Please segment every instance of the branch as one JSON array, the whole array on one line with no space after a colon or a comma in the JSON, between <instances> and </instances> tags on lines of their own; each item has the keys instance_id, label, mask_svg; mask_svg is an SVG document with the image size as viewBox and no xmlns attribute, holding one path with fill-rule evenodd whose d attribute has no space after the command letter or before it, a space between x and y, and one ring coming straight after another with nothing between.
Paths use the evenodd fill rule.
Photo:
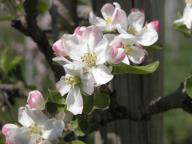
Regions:
<instances>
[{"instance_id":1,"label":"branch","mask_svg":"<svg viewBox=\"0 0 192 144\"><path fill-rule=\"evenodd\" d=\"M57 65L53 64L52 59L54 56L53 52L52 51L51 46L44 32L38 27L37 22L37 17L38 13L36 8L38 1L39 0L25 0L24 4L23 4L26 15L25 16L26 23L23 23L19 20L13 20L12 23L12 27L13 27L25 35L31 37L37 44L39 49L44 55L49 65L53 71L56 79L57 81L63 74L64 76L64 71L62 67Z\"/></svg>"},{"instance_id":2,"label":"branch","mask_svg":"<svg viewBox=\"0 0 192 144\"><path fill-rule=\"evenodd\" d=\"M25 85L22 81L18 81L18 82L11 84L0 84L0 91L17 91L22 95L26 95L24 96L28 95L29 90L27 89Z\"/></svg>"},{"instance_id":3,"label":"branch","mask_svg":"<svg viewBox=\"0 0 192 144\"><path fill-rule=\"evenodd\" d=\"M113 121L126 119L134 121L142 121L148 119L152 116L156 114L162 113L173 109L180 108L189 113L192 113L192 99L185 93L183 93L183 84L181 84L179 88L168 96L158 98L147 105L141 106L137 109L133 111L123 106L117 105L116 100L115 93L112 94L112 101L110 106L109 109L103 111L99 110L94 112L89 122L90 125L87 129L89 133L99 129L102 126L104 126Z\"/></svg>"}]
</instances>

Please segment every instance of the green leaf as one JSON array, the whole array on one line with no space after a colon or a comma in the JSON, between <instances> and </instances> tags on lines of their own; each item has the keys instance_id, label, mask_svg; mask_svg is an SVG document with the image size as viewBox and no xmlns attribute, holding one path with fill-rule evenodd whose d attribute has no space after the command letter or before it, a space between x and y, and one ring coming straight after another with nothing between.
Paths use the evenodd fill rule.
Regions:
<instances>
[{"instance_id":1,"label":"green leaf","mask_svg":"<svg viewBox=\"0 0 192 144\"><path fill-rule=\"evenodd\" d=\"M16 66L20 64L23 59L21 58L23 57L18 56L14 58L8 65L8 72L9 72L15 68Z\"/></svg>"},{"instance_id":2,"label":"green leaf","mask_svg":"<svg viewBox=\"0 0 192 144\"><path fill-rule=\"evenodd\" d=\"M145 48L148 52L159 51L157 50L162 50L162 47L157 45L153 45L151 46L145 47Z\"/></svg>"},{"instance_id":3,"label":"green leaf","mask_svg":"<svg viewBox=\"0 0 192 144\"><path fill-rule=\"evenodd\" d=\"M92 111L94 103L94 101L93 96L83 96L83 100L84 104L83 111L84 114L88 114Z\"/></svg>"},{"instance_id":4,"label":"green leaf","mask_svg":"<svg viewBox=\"0 0 192 144\"><path fill-rule=\"evenodd\" d=\"M61 96L59 92L56 90L52 90L50 89L48 90L49 94L48 100L55 103L60 104L66 104L66 102L63 96Z\"/></svg>"},{"instance_id":5,"label":"green leaf","mask_svg":"<svg viewBox=\"0 0 192 144\"><path fill-rule=\"evenodd\" d=\"M87 144L82 141L78 140L77 140L75 140L70 143L72 144Z\"/></svg>"},{"instance_id":6,"label":"green leaf","mask_svg":"<svg viewBox=\"0 0 192 144\"><path fill-rule=\"evenodd\" d=\"M178 31L182 33L187 37L191 38L192 36L192 31L189 29L183 24L174 24L174 28Z\"/></svg>"},{"instance_id":7,"label":"green leaf","mask_svg":"<svg viewBox=\"0 0 192 144\"><path fill-rule=\"evenodd\" d=\"M117 75L118 74L149 74L155 72L159 66L159 61L156 61L147 65L141 66L133 66L124 64L114 65L113 64L113 69L112 73Z\"/></svg>"},{"instance_id":8,"label":"green leaf","mask_svg":"<svg viewBox=\"0 0 192 144\"><path fill-rule=\"evenodd\" d=\"M37 6L37 10L39 13L43 13L47 11L49 8L49 7L45 0L39 0Z\"/></svg>"},{"instance_id":9,"label":"green leaf","mask_svg":"<svg viewBox=\"0 0 192 144\"><path fill-rule=\"evenodd\" d=\"M102 93L97 93L99 94L95 94L94 97L94 106L97 108L101 108L102 109L108 107L110 104L110 98L108 94Z\"/></svg>"},{"instance_id":10,"label":"green leaf","mask_svg":"<svg viewBox=\"0 0 192 144\"><path fill-rule=\"evenodd\" d=\"M185 82L187 84L185 86L187 87L185 87L187 95L191 97L192 99L192 75L188 77Z\"/></svg>"},{"instance_id":11,"label":"green leaf","mask_svg":"<svg viewBox=\"0 0 192 144\"><path fill-rule=\"evenodd\" d=\"M9 50L7 47L6 50L5 48L0 56L0 69L5 73L9 72L7 70L8 58Z\"/></svg>"},{"instance_id":12,"label":"green leaf","mask_svg":"<svg viewBox=\"0 0 192 144\"><path fill-rule=\"evenodd\" d=\"M77 137L78 136L84 136L85 134L81 129L79 126L79 122L77 118L76 120L71 121L71 125Z\"/></svg>"}]
</instances>

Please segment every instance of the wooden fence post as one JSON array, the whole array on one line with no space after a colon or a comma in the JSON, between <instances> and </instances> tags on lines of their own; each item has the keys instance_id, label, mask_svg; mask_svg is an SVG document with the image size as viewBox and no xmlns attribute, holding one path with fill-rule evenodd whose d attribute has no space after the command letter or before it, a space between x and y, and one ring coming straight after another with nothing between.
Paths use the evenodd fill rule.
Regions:
<instances>
[{"instance_id":1,"label":"wooden fence post","mask_svg":"<svg viewBox=\"0 0 192 144\"><path fill-rule=\"evenodd\" d=\"M148 103L152 100L158 97L163 96L163 51L156 51L158 52L150 53L147 57L147 63L158 59L161 63L160 68L154 74L142 76L143 75L132 75L120 76L116 77L113 84L115 89L117 90L117 96L119 103L126 106L134 111L136 108L144 104ZM96 142L96 144L101 144L99 143L106 144L163 144L163 120L162 115L157 115L142 122L134 122L127 120L117 121L112 123L108 125L100 131L102 139L102 142ZM160 38L159 43L162 45L163 41L164 9L164 1L154 0L135 0L135 7L144 9L146 14L146 18L149 22L154 19L160 19L161 23ZM100 16L100 10L103 4L107 2L113 2L113 0L92 0L93 8L96 13ZM124 10L129 13L131 6L131 0L115 0L115 2L119 2Z\"/></svg>"}]
</instances>

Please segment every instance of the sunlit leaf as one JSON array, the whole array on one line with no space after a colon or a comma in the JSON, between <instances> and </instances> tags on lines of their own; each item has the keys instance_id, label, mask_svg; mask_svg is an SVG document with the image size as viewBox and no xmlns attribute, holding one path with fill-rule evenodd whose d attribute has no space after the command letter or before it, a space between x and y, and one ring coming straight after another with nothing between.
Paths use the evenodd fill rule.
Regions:
<instances>
[{"instance_id":1,"label":"sunlit leaf","mask_svg":"<svg viewBox=\"0 0 192 144\"><path fill-rule=\"evenodd\" d=\"M184 34L185 36L190 38L191 36L192 38L192 31L189 29L183 24L174 24L174 28L178 31Z\"/></svg>"},{"instance_id":2,"label":"sunlit leaf","mask_svg":"<svg viewBox=\"0 0 192 144\"><path fill-rule=\"evenodd\" d=\"M39 13L43 13L47 11L49 8L49 7L45 0L39 0L37 6L37 10Z\"/></svg>"},{"instance_id":3,"label":"sunlit leaf","mask_svg":"<svg viewBox=\"0 0 192 144\"><path fill-rule=\"evenodd\" d=\"M159 66L159 61L156 61L147 65L141 66L135 66L123 64L115 65L113 65L113 69L112 73L115 74L149 74L155 72Z\"/></svg>"}]
</instances>

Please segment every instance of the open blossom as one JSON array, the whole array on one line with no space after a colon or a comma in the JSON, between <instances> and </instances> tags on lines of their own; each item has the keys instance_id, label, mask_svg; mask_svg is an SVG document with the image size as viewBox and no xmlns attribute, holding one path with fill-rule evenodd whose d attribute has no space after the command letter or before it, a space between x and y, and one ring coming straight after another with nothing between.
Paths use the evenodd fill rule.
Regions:
<instances>
[{"instance_id":1,"label":"open blossom","mask_svg":"<svg viewBox=\"0 0 192 144\"><path fill-rule=\"evenodd\" d=\"M68 110L74 114L74 115L81 114L83 110L83 101L81 91L89 95L93 94L94 88L94 80L91 75L87 74L82 74L82 68L81 63L75 62L74 63L68 64L67 63L64 67L67 74L61 78L59 82L57 82L56 87L62 96L64 96L66 93L67 95L66 101L67 105L67 110Z\"/></svg>"},{"instance_id":2,"label":"open blossom","mask_svg":"<svg viewBox=\"0 0 192 144\"><path fill-rule=\"evenodd\" d=\"M120 36L118 36L124 38L128 39L129 38L134 39L134 41L138 44L142 45L143 46L149 46L154 44L158 39L158 34L157 32L159 28L159 23L156 19L156 21L153 21L145 25L144 26L145 21L145 17L144 12L138 9L132 9L132 10L128 17L125 25L128 27L124 28L120 25L117 26L118 32L119 30Z\"/></svg>"},{"instance_id":3,"label":"open blossom","mask_svg":"<svg viewBox=\"0 0 192 144\"><path fill-rule=\"evenodd\" d=\"M40 91L36 90L29 92L28 98L27 101L27 106L32 109L43 110L45 109L45 101L43 97L43 96Z\"/></svg>"},{"instance_id":4,"label":"open blossom","mask_svg":"<svg viewBox=\"0 0 192 144\"><path fill-rule=\"evenodd\" d=\"M188 29L192 29L192 0L186 0L185 3L186 1L186 5L183 12L183 16L179 19L174 21L174 23L180 23L185 25Z\"/></svg>"},{"instance_id":5,"label":"open blossom","mask_svg":"<svg viewBox=\"0 0 192 144\"><path fill-rule=\"evenodd\" d=\"M59 120L53 119L49 119L42 111L38 110L33 110L26 107L22 107L19 109L19 113L18 122L22 125L21 127L13 124L7 124L3 126L2 131L6 138L6 143L11 144L38 144L36 143L43 144L50 144L51 142L52 141L57 139L61 136L64 129L64 122Z\"/></svg>"},{"instance_id":6,"label":"open blossom","mask_svg":"<svg viewBox=\"0 0 192 144\"><path fill-rule=\"evenodd\" d=\"M135 64L139 64L143 62L146 52L140 45L136 44L136 43L133 38L128 38L116 37L113 35L107 35L108 39L111 41L110 46L110 48L108 54L108 61L111 63L117 64L121 62L126 63L124 64L130 65L130 61Z\"/></svg>"},{"instance_id":7,"label":"open blossom","mask_svg":"<svg viewBox=\"0 0 192 144\"><path fill-rule=\"evenodd\" d=\"M118 25L119 23L122 27L126 28L126 21L125 21L127 16L126 15L125 11L121 9L120 5L118 3L114 2L114 7L112 4L108 3L103 6L101 10L101 11L103 18L103 19L99 17L96 17L93 13L93 12L90 13L89 20L91 24L98 26L101 30L106 31L112 31L116 30L117 23Z\"/></svg>"},{"instance_id":8,"label":"open blossom","mask_svg":"<svg viewBox=\"0 0 192 144\"><path fill-rule=\"evenodd\" d=\"M70 39L68 42L68 47L71 47L71 50L69 54L71 60L76 61L82 64L83 66L84 71L92 75L94 79L97 86L99 86L107 83L112 80L113 76L111 73L111 72L105 64L107 61L108 39L103 36L103 35L102 31L96 27L94 26L89 26L91 27L87 27L86 30L83 31L81 40L79 40L76 38Z\"/></svg>"}]
</instances>

